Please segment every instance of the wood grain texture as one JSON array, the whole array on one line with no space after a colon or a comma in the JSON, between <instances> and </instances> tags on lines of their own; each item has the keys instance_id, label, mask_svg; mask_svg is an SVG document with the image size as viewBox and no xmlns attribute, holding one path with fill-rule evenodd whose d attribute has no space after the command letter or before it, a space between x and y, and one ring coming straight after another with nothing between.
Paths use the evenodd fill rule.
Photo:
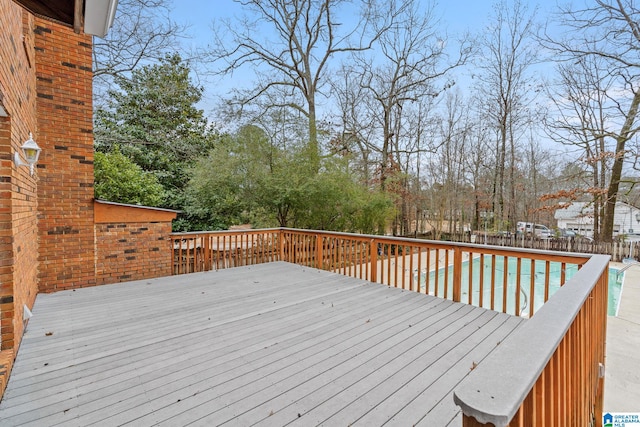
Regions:
<instances>
[{"instance_id":1,"label":"wood grain texture","mask_svg":"<svg viewBox=\"0 0 640 427\"><path fill-rule=\"evenodd\" d=\"M0 409L1 425L182 425L349 425L412 425L462 425L459 409L453 402L452 391L463 378L525 320L468 305L283 262L278 262L203 273L198 273L39 295Z\"/></svg>"}]
</instances>

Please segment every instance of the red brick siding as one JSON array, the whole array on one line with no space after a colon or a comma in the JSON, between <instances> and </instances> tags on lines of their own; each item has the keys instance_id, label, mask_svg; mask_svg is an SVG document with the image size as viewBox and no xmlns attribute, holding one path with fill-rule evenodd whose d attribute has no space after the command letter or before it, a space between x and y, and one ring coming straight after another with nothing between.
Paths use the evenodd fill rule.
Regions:
<instances>
[{"instance_id":1,"label":"red brick siding","mask_svg":"<svg viewBox=\"0 0 640 427\"><path fill-rule=\"evenodd\" d=\"M96 275L98 284L105 284L171 275L171 253L169 249L171 228L171 222L143 223L103 223L95 224L96 236Z\"/></svg>"},{"instance_id":2,"label":"red brick siding","mask_svg":"<svg viewBox=\"0 0 640 427\"><path fill-rule=\"evenodd\" d=\"M39 278L40 290L45 292L96 285L95 274L93 195L92 74L91 37L83 34L75 34L71 28L43 19L35 18L35 49L37 77L37 99L39 134L39 144L43 150L38 166L40 181L38 187L39 207L40 267Z\"/></svg>"},{"instance_id":3,"label":"red brick siding","mask_svg":"<svg viewBox=\"0 0 640 427\"><path fill-rule=\"evenodd\" d=\"M168 247L172 221L145 222L139 217L136 222L118 221L94 226L91 37L83 34L75 34L71 28L32 16L11 0L0 0L0 103L7 116L0 117L0 399L24 330L23 305L32 308L37 293L167 275L171 274L171 252ZM28 168L13 166L13 155L28 137L30 132L42 149L35 176L30 176Z\"/></svg>"},{"instance_id":4,"label":"red brick siding","mask_svg":"<svg viewBox=\"0 0 640 427\"><path fill-rule=\"evenodd\" d=\"M6 378L11 369L15 350L19 347L23 331L23 305L32 308L37 292L38 252L37 219L37 179L30 176L28 168L16 168L13 163L13 155L32 132L37 142L38 132L36 113L36 82L32 31L34 18L10 0L0 0L0 102L8 117L0 117L0 397L6 384Z\"/></svg>"},{"instance_id":5,"label":"red brick siding","mask_svg":"<svg viewBox=\"0 0 640 427\"><path fill-rule=\"evenodd\" d=\"M36 179L30 176L28 168L13 166L13 155L27 138L31 131L37 139L35 72L33 65L33 46L29 44L33 21L31 15L25 13L10 0L0 0L0 88L3 106L9 116L0 118L0 228L0 289L2 350L17 347L23 331L22 316L22 305L32 306L37 292L37 214Z\"/></svg>"}]
</instances>

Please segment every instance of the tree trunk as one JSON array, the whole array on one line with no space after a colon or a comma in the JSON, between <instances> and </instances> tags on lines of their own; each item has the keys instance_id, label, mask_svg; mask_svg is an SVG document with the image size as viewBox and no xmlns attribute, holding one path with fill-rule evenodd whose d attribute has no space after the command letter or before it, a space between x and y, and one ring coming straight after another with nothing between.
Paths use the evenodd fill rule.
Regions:
<instances>
[{"instance_id":1,"label":"tree trunk","mask_svg":"<svg viewBox=\"0 0 640 427\"><path fill-rule=\"evenodd\" d=\"M390 140L392 136L390 130L390 115L389 110L385 108L384 114L383 135L383 145L381 154L380 179L380 187L382 192L384 192L386 188L386 183L388 163L390 154L389 152Z\"/></svg>"},{"instance_id":2,"label":"tree trunk","mask_svg":"<svg viewBox=\"0 0 640 427\"><path fill-rule=\"evenodd\" d=\"M593 232L593 238L595 242L600 242L601 230L601 217L603 213L602 210L603 207L602 202L602 194L598 193L594 195L593 206L594 215ZM604 159L600 162L594 162L593 169L594 189L599 189L605 184L601 179L605 178L599 174L604 173L605 167L605 161ZM600 152L604 152L603 139L601 137L600 146Z\"/></svg>"},{"instance_id":3,"label":"tree trunk","mask_svg":"<svg viewBox=\"0 0 640 427\"><path fill-rule=\"evenodd\" d=\"M316 111L315 100L311 97L308 98L309 116L309 143L308 148L311 167L316 174L320 168L320 154L317 131Z\"/></svg>"},{"instance_id":4,"label":"tree trunk","mask_svg":"<svg viewBox=\"0 0 640 427\"><path fill-rule=\"evenodd\" d=\"M625 148L626 142L633 136L633 124L638 112L640 104L640 92L636 92L633 99L626 117L625 122L617 139L616 146L615 157L611 173L611 179L608 188L602 227L602 240L606 242L611 242L613 238L614 215L620 180L622 175L623 163L625 156Z\"/></svg>"}]
</instances>

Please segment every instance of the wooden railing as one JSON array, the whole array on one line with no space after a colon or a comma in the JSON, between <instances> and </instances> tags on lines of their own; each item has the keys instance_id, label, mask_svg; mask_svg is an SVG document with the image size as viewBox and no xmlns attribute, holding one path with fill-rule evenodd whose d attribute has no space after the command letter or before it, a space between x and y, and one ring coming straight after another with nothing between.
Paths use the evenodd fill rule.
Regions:
<instances>
[{"instance_id":1,"label":"wooden railing","mask_svg":"<svg viewBox=\"0 0 640 427\"><path fill-rule=\"evenodd\" d=\"M590 259L584 254L571 254L513 248L366 235L285 229L256 230L186 233L173 233L172 238L174 253L173 274L178 274L255 264L280 260L336 272L345 275L387 285L415 291L525 317L531 317L567 279Z\"/></svg>"},{"instance_id":2,"label":"wooden railing","mask_svg":"<svg viewBox=\"0 0 640 427\"><path fill-rule=\"evenodd\" d=\"M596 254L611 255L611 261L621 262L626 258L640 259L640 246L621 237L612 242L594 242L593 240L585 238L556 238L544 239L528 236L522 237L522 235L486 235L481 233L476 235L471 235L468 233L455 233L447 236L447 240L463 243L472 243L484 244L494 246L504 246L551 251L556 251L589 254L589 255Z\"/></svg>"},{"instance_id":3,"label":"wooden railing","mask_svg":"<svg viewBox=\"0 0 640 427\"><path fill-rule=\"evenodd\" d=\"M526 322L467 377L454 392L454 400L463 410L463 426L470 427L490 425L505 426L602 426L602 410L604 383L604 366L606 323L608 256L596 255L538 311L534 317Z\"/></svg>"},{"instance_id":4,"label":"wooden railing","mask_svg":"<svg viewBox=\"0 0 640 427\"><path fill-rule=\"evenodd\" d=\"M335 272L352 277L427 294L511 314L531 318L474 370L455 392L456 403L462 408L465 426L478 426L488 422L497 425L532 425L583 426L595 419L595 425L602 421L603 375L607 304L608 256L567 253L367 235L288 229L276 229L190 233L173 233L172 240L174 257L173 272L179 274L278 261L284 261Z\"/></svg>"},{"instance_id":5,"label":"wooden railing","mask_svg":"<svg viewBox=\"0 0 640 427\"><path fill-rule=\"evenodd\" d=\"M173 262L172 269L172 274L181 274L222 269L277 261L281 259L281 250L280 246L281 234L280 229L264 229L258 230L211 232L172 233Z\"/></svg>"}]
</instances>

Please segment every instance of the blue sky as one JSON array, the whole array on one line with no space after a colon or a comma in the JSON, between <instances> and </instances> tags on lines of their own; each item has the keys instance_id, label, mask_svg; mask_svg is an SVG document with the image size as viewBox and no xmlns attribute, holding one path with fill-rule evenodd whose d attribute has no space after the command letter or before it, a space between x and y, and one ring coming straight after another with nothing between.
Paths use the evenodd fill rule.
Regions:
<instances>
[{"instance_id":1,"label":"blue sky","mask_svg":"<svg viewBox=\"0 0 640 427\"><path fill-rule=\"evenodd\" d=\"M184 41L185 47L203 47L210 43L212 38L211 26L213 21L240 15L242 10L239 4L231 0L173 0L173 19L182 24L188 24L191 39ZM446 32L448 37L453 40L459 34L468 31L474 34L481 33L487 24L493 12L493 6L496 0L451 0L437 3L435 7L436 15L441 17L442 30ZM225 80L216 82L208 81L200 81L205 87L205 99L202 106L209 115L214 108L215 100L220 96L225 96L232 84L236 85L242 82L250 84L251 74L234 73L234 82ZM537 18L542 21L558 8L556 0L539 0ZM536 3L524 0L530 9L534 8ZM460 75L455 79L460 82Z\"/></svg>"},{"instance_id":2,"label":"blue sky","mask_svg":"<svg viewBox=\"0 0 640 427\"><path fill-rule=\"evenodd\" d=\"M173 10L175 19L180 22L190 24L194 40L207 40L210 32L210 25L213 19L229 17L241 9L233 0L173 0ZM451 0L441 2L436 4L436 10L442 17L450 32L457 32L467 29L474 31L481 31L492 11L492 5L496 2L492 0ZM541 0L537 2L527 2L532 9L536 3L540 6L538 16L543 17L556 8L557 0Z\"/></svg>"}]
</instances>

